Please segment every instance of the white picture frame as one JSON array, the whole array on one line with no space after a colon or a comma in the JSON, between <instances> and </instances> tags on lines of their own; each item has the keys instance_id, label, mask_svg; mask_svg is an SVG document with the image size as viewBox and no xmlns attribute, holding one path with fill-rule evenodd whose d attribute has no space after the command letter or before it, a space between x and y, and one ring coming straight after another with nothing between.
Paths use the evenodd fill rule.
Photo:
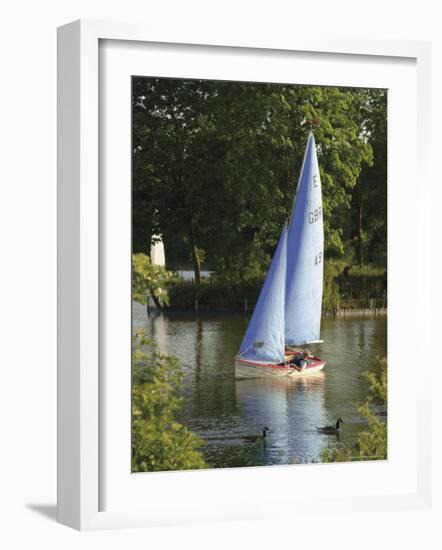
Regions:
<instances>
[{"instance_id":1,"label":"white picture frame","mask_svg":"<svg viewBox=\"0 0 442 550\"><path fill-rule=\"evenodd\" d=\"M102 276L100 221L101 198L99 169L100 147L99 115L100 111L99 77L100 41L125 41L129 44L152 43L174 44L176 48L194 46L228 48L232 51L267 51L279 56L287 52L308 52L313 55L350 56L375 56L380 59L410 59L416 64L417 98L417 132L415 137L417 166L421 179L429 184L419 186L419 200L414 200L419 247L419 260L413 274L419 281L415 302L416 311L425 327L423 346L431 340L430 307L431 240L428 221L425 216L425 205L431 202L431 184L428 173L430 101L429 94L430 64L430 43L331 37L310 39L299 34L295 37L283 37L270 44L260 37L251 39L222 32L220 36L209 38L202 32L171 31L169 36L135 24L94 21L77 21L59 28L58 40L58 285L58 521L80 530L261 517L265 496L249 500L247 507L225 501L216 506L194 501L185 511L182 506L135 507L123 502L109 510L103 510L100 486L103 482L102 459L100 455L103 451L100 415L102 411L100 378L102 371L99 342L101 333L100 302L102 298L100 283ZM416 430L415 485L412 491L352 496L315 491L314 505L316 510L330 506L333 498L339 499L341 510L357 507L362 510L427 506L431 496L430 435L427 419L430 415L430 404L423 391L431 375L427 372L412 384L417 398L415 425ZM210 484L209 472L181 473L180 479L191 479L194 486L202 483L196 476L204 474L204 484ZM282 485L292 466L273 470ZM239 482L239 471L225 470L222 483L229 476ZM281 501L281 509L292 509L291 495ZM339 475L339 465L331 465L335 470L324 475ZM178 474L166 472L161 481Z\"/></svg>"}]
</instances>

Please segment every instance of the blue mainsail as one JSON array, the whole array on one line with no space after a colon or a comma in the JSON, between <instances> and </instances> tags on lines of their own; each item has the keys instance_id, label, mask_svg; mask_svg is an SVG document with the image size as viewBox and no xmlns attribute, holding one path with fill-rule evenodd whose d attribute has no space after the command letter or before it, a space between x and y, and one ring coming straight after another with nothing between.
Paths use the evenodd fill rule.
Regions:
<instances>
[{"instance_id":1,"label":"blue mainsail","mask_svg":"<svg viewBox=\"0 0 442 550\"><path fill-rule=\"evenodd\" d=\"M320 337L320 328L323 286L323 244L324 246L321 184L314 137L310 132L289 225L287 240L287 267L285 309L285 344L290 345L301 345L318 341Z\"/></svg>"},{"instance_id":2,"label":"blue mainsail","mask_svg":"<svg viewBox=\"0 0 442 550\"><path fill-rule=\"evenodd\" d=\"M287 243L287 225L283 230L275 253L266 278L240 348L240 356L245 359L257 362L268 363L278 363L284 361L284 304L286 277Z\"/></svg>"}]
</instances>

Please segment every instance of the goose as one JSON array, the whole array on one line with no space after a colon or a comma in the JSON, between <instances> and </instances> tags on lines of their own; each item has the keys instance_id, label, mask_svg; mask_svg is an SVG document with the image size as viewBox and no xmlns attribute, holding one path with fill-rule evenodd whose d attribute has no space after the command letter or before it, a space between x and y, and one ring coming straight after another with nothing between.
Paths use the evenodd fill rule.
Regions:
<instances>
[{"instance_id":1,"label":"goose","mask_svg":"<svg viewBox=\"0 0 442 550\"><path fill-rule=\"evenodd\" d=\"M328 435L339 435L341 428L340 424L344 422L342 418L338 418L335 426L316 427L316 428L320 433Z\"/></svg>"},{"instance_id":2,"label":"goose","mask_svg":"<svg viewBox=\"0 0 442 550\"><path fill-rule=\"evenodd\" d=\"M247 435L243 437L244 440L255 443L259 441L263 441L265 444L265 439L267 436L267 431L271 431L269 430L271 429L266 426L264 428L263 426L262 434L260 435Z\"/></svg>"}]
</instances>

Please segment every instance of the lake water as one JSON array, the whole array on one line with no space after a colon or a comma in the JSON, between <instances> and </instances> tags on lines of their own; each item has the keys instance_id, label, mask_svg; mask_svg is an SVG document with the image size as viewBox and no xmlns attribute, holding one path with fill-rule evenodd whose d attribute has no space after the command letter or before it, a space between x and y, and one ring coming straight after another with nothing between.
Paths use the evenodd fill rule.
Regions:
<instances>
[{"instance_id":1,"label":"lake water","mask_svg":"<svg viewBox=\"0 0 442 550\"><path fill-rule=\"evenodd\" d=\"M360 430L366 427L354 407L366 398L368 386L362 375L364 371L378 368L377 356L385 356L387 352L387 316L338 318L329 316L323 319L321 334L324 344L308 346L328 362L322 373L303 378L287 378L236 380L234 360L248 322L245 316L223 315L199 316L180 314L170 315L152 314L147 318L146 309L138 304L133 304L134 329L143 327L164 352L178 357L186 374L180 394L184 398L179 420L207 442L203 449L205 460L213 467L224 467L301 463L320 460L320 453L324 448L338 444L336 437L319 434L315 427L334 424L339 416L344 419L340 441L351 444ZM265 442L251 443L247 436L260 435L264 426L271 428Z\"/></svg>"}]
</instances>

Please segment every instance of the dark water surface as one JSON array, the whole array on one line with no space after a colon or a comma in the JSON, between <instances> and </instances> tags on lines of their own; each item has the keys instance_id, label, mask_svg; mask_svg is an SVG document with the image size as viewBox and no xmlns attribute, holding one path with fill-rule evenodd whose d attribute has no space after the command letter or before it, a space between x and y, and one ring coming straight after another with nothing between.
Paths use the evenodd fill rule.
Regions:
<instances>
[{"instance_id":1,"label":"dark water surface","mask_svg":"<svg viewBox=\"0 0 442 550\"><path fill-rule=\"evenodd\" d=\"M319 434L315 427L334 424L338 416L344 419L341 442L350 444L365 425L355 410L355 405L366 399L368 386L361 375L365 371L377 367L376 355L385 356L387 352L387 320L386 316L342 318L329 317L323 319L321 335L325 343L309 347L328 361L323 373L303 378L287 378L235 380L235 357L248 322L245 316L204 316L151 314L148 318L144 307L134 303L134 329L143 328L157 343L163 351L179 357L185 373L181 394L185 401L178 420L205 440L206 444L203 450L206 461L213 467L225 467L319 461L321 450L337 443L336 437ZM250 442L247 436L260 434L264 425L270 428L266 444Z\"/></svg>"}]
</instances>

